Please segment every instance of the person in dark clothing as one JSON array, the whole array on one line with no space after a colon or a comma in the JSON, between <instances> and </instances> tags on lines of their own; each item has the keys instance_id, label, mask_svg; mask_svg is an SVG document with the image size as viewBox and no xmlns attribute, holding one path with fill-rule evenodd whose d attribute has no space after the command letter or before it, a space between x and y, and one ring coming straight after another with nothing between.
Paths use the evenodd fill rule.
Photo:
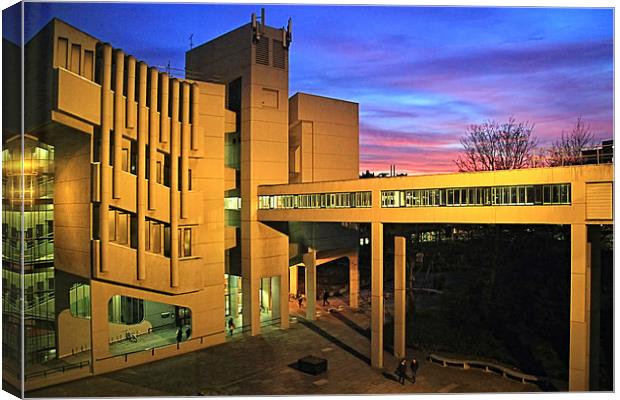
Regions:
<instances>
[{"instance_id":1,"label":"person in dark clothing","mask_svg":"<svg viewBox=\"0 0 620 400\"><path fill-rule=\"evenodd\" d=\"M232 336L234 332L235 326L233 318L231 316L228 321L228 328L230 336Z\"/></svg>"},{"instance_id":2,"label":"person in dark clothing","mask_svg":"<svg viewBox=\"0 0 620 400\"><path fill-rule=\"evenodd\" d=\"M328 300L329 294L330 293L326 290L324 290L323 293L323 306L328 305L330 304Z\"/></svg>"},{"instance_id":3,"label":"person in dark clothing","mask_svg":"<svg viewBox=\"0 0 620 400\"><path fill-rule=\"evenodd\" d=\"M411 361L410 363L410 367L412 374L411 380L413 384L414 383L416 382L416 378L417 372L419 365L417 360L414 356Z\"/></svg>"},{"instance_id":4,"label":"person in dark clothing","mask_svg":"<svg viewBox=\"0 0 620 400\"><path fill-rule=\"evenodd\" d=\"M182 329L180 326L177 331L176 337L177 343L180 343L182 341L183 333Z\"/></svg>"},{"instance_id":5,"label":"person in dark clothing","mask_svg":"<svg viewBox=\"0 0 620 400\"><path fill-rule=\"evenodd\" d=\"M298 302L300 310L302 307L303 299L303 295L301 294L300 293L297 297Z\"/></svg>"},{"instance_id":6,"label":"person in dark clothing","mask_svg":"<svg viewBox=\"0 0 620 400\"><path fill-rule=\"evenodd\" d=\"M185 334L186 332L186 339L188 339L188 341L191 335L191 326L188 326L186 329Z\"/></svg>"},{"instance_id":7,"label":"person in dark clothing","mask_svg":"<svg viewBox=\"0 0 620 400\"><path fill-rule=\"evenodd\" d=\"M402 359L399 364L395 371L395 375L396 374L398 378L398 382L402 385L404 385L405 377L406 379L406 374L407 366L406 359Z\"/></svg>"}]
</instances>

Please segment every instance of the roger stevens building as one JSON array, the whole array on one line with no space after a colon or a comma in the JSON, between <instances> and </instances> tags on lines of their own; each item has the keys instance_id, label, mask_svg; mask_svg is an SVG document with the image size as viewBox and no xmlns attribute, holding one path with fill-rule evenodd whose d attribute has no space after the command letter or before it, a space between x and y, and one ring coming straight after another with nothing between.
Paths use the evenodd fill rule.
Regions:
<instances>
[{"instance_id":1,"label":"roger stevens building","mask_svg":"<svg viewBox=\"0 0 620 400\"><path fill-rule=\"evenodd\" d=\"M53 19L25 45L23 135L20 110L7 98L20 98L20 48L3 39L3 207L2 211L3 281L3 380L27 390L125 368L210 347L229 341L228 326L234 325L233 334L260 335L265 325L289 329L289 294L296 295L302 275L308 321L316 318L317 266L339 258L349 259L348 295L350 308L359 307L359 224L369 226L371 286L371 367L384 367L384 248L394 249L394 276L394 355L405 355L405 257L407 242L403 236L384 243L385 224L545 224L570 225L570 306L569 390L590 390L592 364L598 361L598 309L592 305L600 286L600 257L596 258L600 225L612 225L613 164L600 164L505 171L359 179L359 108L357 103L303 93L289 94L289 57L293 36L292 24L277 29L266 25L264 15L187 52L184 78L154 68L124 51L58 19Z\"/></svg>"}]
</instances>

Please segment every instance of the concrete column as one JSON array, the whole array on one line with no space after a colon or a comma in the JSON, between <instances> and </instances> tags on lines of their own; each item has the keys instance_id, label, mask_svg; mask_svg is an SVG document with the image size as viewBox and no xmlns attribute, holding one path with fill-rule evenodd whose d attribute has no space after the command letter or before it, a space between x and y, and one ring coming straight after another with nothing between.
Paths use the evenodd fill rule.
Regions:
<instances>
[{"instance_id":1,"label":"concrete column","mask_svg":"<svg viewBox=\"0 0 620 400\"><path fill-rule=\"evenodd\" d=\"M271 296L271 307L272 319L280 318L281 305L280 292L280 276L275 276L270 278Z\"/></svg>"},{"instance_id":2,"label":"concrete column","mask_svg":"<svg viewBox=\"0 0 620 400\"><path fill-rule=\"evenodd\" d=\"M135 109L134 105L135 99L135 90L136 68L135 70L136 63L136 59L132 56L128 56L127 61L127 82L126 115L126 123L127 127L131 128L135 128Z\"/></svg>"},{"instance_id":3,"label":"concrete column","mask_svg":"<svg viewBox=\"0 0 620 400\"><path fill-rule=\"evenodd\" d=\"M157 172L156 169L158 137L157 111L158 105L158 71L154 68L149 69L150 89L149 119L149 167L150 173L148 181L149 194L148 199L148 206L149 210L156 210L156 201L155 188Z\"/></svg>"},{"instance_id":4,"label":"concrete column","mask_svg":"<svg viewBox=\"0 0 620 400\"><path fill-rule=\"evenodd\" d=\"M120 178L122 167L122 149L123 143L124 121L122 110L123 94L124 68L124 53L120 50L116 50L115 55L115 74L114 97L114 111L113 115L114 125L114 146L113 193L113 197L116 199L120 198L121 187L120 186Z\"/></svg>"},{"instance_id":5,"label":"concrete column","mask_svg":"<svg viewBox=\"0 0 620 400\"><path fill-rule=\"evenodd\" d=\"M259 300L260 278L252 276L249 274L243 274L242 277L243 303L243 323L244 327L250 326L251 334L253 336L259 335L261 330L260 323L260 307Z\"/></svg>"},{"instance_id":6,"label":"concrete column","mask_svg":"<svg viewBox=\"0 0 620 400\"><path fill-rule=\"evenodd\" d=\"M589 391L590 329L589 302L590 293L589 288L589 249L587 243L587 229L585 224L572 224L571 229L571 288L570 311L570 343L569 366L569 391Z\"/></svg>"},{"instance_id":7,"label":"concrete column","mask_svg":"<svg viewBox=\"0 0 620 400\"><path fill-rule=\"evenodd\" d=\"M289 267L289 294L296 295L298 290L298 265L294 265Z\"/></svg>"},{"instance_id":8,"label":"concrete column","mask_svg":"<svg viewBox=\"0 0 620 400\"><path fill-rule=\"evenodd\" d=\"M371 270L371 365L376 368L383 368L383 334L384 312L383 283L383 225L379 222L371 222L371 243L372 247Z\"/></svg>"},{"instance_id":9,"label":"concrete column","mask_svg":"<svg viewBox=\"0 0 620 400\"><path fill-rule=\"evenodd\" d=\"M233 275L229 275L228 280L228 284L230 303L230 314L233 319L237 317L238 307L238 277Z\"/></svg>"},{"instance_id":10,"label":"concrete column","mask_svg":"<svg viewBox=\"0 0 620 400\"><path fill-rule=\"evenodd\" d=\"M190 149L195 150L199 134L199 129L198 131L199 123L198 121L199 117L199 109L198 100L200 96L200 92L199 85L195 83L191 85L191 97L190 118L191 126Z\"/></svg>"},{"instance_id":11,"label":"concrete column","mask_svg":"<svg viewBox=\"0 0 620 400\"><path fill-rule=\"evenodd\" d=\"M262 304L261 304L264 309L265 312L271 312L272 307L271 302L271 278L262 278L261 281L262 300Z\"/></svg>"},{"instance_id":12,"label":"concrete column","mask_svg":"<svg viewBox=\"0 0 620 400\"><path fill-rule=\"evenodd\" d=\"M170 276L171 287L178 287L179 283L179 258L178 245L179 223L179 198L178 165L180 150L179 117L179 82L176 78L172 80L171 97L172 106L171 123L170 154L170 187L170 207L171 243L171 254L170 263L171 267Z\"/></svg>"},{"instance_id":13,"label":"concrete column","mask_svg":"<svg viewBox=\"0 0 620 400\"><path fill-rule=\"evenodd\" d=\"M279 304L280 326L281 329L289 329L289 299L288 292L286 289L289 285L289 273L283 273L278 280L277 285L279 290L278 294L279 298ZM274 295L274 299L278 299L275 294Z\"/></svg>"},{"instance_id":14,"label":"concrete column","mask_svg":"<svg viewBox=\"0 0 620 400\"><path fill-rule=\"evenodd\" d=\"M600 306L601 284L601 234L599 225L588 226L588 233L590 249L590 306L589 310L590 320L590 332L589 336L590 344L590 358L589 363L590 367L589 386L589 390L594 391L600 390L599 379L600 347Z\"/></svg>"},{"instance_id":15,"label":"concrete column","mask_svg":"<svg viewBox=\"0 0 620 400\"><path fill-rule=\"evenodd\" d=\"M181 136L181 214L181 218L188 218L187 201L187 193L189 189L189 172L188 174L189 166L189 158L190 134L189 119L190 111L189 113L190 95L190 84L186 82L182 82L182 113Z\"/></svg>"},{"instance_id":16,"label":"concrete column","mask_svg":"<svg viewBox=\"0 0 620 400\"><path fill-rule=\"evenodd\" d=\"M316 306L316 250L309 250L309 252L303 255L303 262L305 266L305 284L306 306L306 319L311 320L315 320Z\"/></svg>"},{"instance_id":17,"label":"concrete column","mask_svg":"<svg viewBox=\"0 0 620 400\"><path fill-rule=\"evenodd\" d=\"M349 262L349 307L356 310L359 306L359 274L358 255L357 251L353 254L348 256Z\"/></svg>"},{"instance_id":18,"label":"concrete column","mask_svg":"<svg viewBox=\"0 0 620 400\"><path fill-rule=\"evenodd\" d=\"M168 111L169 109L169 76L165 73L161 73L161 84L160 91L161 95L160 120L160 136L159 140L163 143L167 143L169 139L169 133L170 127L168 119L169 117Z\"/></svg>"},{"instance_id":19,"label":"concrete column","mask_svg":"<svg viewBox=\"0 0 620 400\"><path fill-rule=\"evenodd\" d=\"M99 216L100 262L100 271L105 272L109 271L108 264L109 220L110 188L111 184L110 169L110 122L111 104L110 93L111 75L112 49L110 45L104 44L102 49L103 57L103 71L101 97L101 136L100 153L99 157L100 161L101 196Z\"/></svg>"},{"instance_id":20,"label":"concrete column","mask_svg":"<svg viewBox=\"0 0 620 400\"><path fill-rule=\"evenodd\" d=\"M146 279L145 251L145 236L146 200L147 195L146 180L146 156L147 126L148 121L147 118L146 99L147 91L147 65L141 61L138 66L139 91L138 96L138 139L137 144L138 148L137 161L137 228L138 232L137 267L137 279L142 280Z\"/></svg>"},{"instance_id":21,"label":"concrete column","mask_svg":"<svg viewBox=\"0 0 620 400\"><path fill-rule=\"evenodd\" d=\"M406 310L406 242L405 237L396 236L394 239L394 325L394 356L397 358L404 358L405 354Z\"/></svg>"}]
</instances>

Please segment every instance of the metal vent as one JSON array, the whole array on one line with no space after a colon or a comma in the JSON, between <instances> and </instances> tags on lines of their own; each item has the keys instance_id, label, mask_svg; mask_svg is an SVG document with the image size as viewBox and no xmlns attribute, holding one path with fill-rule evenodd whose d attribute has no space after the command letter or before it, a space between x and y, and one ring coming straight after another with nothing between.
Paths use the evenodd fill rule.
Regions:
<instances>
[{"instance_id":1,"label":"metal vent","mask_svg":"<svg viewBox=\"0 0 620 400\"><path fill-rule=\"evenodd\" d=\"M256 63L259 64L265 65L269 66L269 43L268 39L264 39L257 42L256 45Z\"/></svg>"},{"instance_id":2,"label":"metal vent","mask_svg":"<svg viewBox=\"0 0 620 400\"><path fill-rule=\"evenodd\" d=\"M286 69L286 64L285 66L286 61L285 50L282 41L277 40L273 39L273 66L277 68Z\"/></svg>"}]
</instances>

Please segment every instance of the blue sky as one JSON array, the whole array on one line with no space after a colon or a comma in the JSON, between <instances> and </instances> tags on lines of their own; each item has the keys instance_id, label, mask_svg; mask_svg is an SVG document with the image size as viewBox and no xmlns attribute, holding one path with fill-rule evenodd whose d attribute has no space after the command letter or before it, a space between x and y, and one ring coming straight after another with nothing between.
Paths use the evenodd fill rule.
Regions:
<instances>
[{"instance_id":1,"label":"blue sky","mask_svg":"<svg viewBox=\"0 0 620 400\"><path fill-rule=\"evenodd\" d=\"M547 145L564 131L570 130L579 115L589 124L599 140L613 137L613 9L439 7L319 6L284 6L270 5L265 7L267 25L283 27L291 16L293 20L293 42L290 55L290 94L301 91L360 102L360 170L387 170L389 164L397 164L397 170L412 173L455 171L453 160L460 147L458 139L469 125L491 119L502 121L512 116L535 123L535 133L542 145ZM252 12L260 13L260 5L26 3L25 33L27 40L53 17L57 17L155 66L171 65L182 70L191 33L195 46L248 22Z\"/></svg>"}]
</instances>

